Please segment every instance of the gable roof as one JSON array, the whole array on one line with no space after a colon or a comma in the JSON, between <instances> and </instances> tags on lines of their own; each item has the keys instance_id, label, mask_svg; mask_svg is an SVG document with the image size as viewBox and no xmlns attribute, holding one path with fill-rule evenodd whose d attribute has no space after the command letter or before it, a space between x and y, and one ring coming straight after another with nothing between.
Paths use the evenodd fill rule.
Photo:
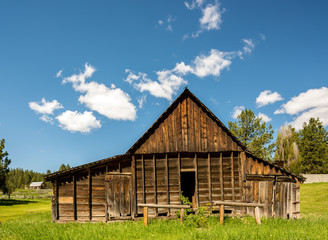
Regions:
<instances>
[{"instance_id":1,"label":"gable roof","mask_svg":"<svg viewBox=\"0 0 328 240\"><path fill-rule=\"evenodd\" d=\"M220 126L225 133L244 150L246 149L245 145L240 142L228 129L206 106L192 93L186 88L177 98L163 113L145 133L144 133L126 153L128 154L132 154L148 139L155 131L160 125L177 107L179 103L188 98L190 98L196 104L200 107L203 112L219 126Z\"/></svg>"},{"instance_id":2,"label":"gable roof","mask_svg":"<svg viewBox=\"0 0 328 240\"><path fill-rule=\"evenodd\" d=\"M30 185L30 187L38 187L42 185L43 184L45 183L43 182L32 182Z\"/></svg>"}]
</instances>

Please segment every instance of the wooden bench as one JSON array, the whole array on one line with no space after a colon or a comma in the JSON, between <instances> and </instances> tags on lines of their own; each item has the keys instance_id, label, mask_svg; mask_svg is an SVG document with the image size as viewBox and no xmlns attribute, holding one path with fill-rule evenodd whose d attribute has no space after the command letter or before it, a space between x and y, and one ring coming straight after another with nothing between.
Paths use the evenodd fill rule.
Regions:
<instances>
[{"instance_id":1,"label":"wooden bench","mask_svg":"<svg viewBox=\"0 0 328 240\"><path fill-rule=\"evenodd\" d=\"M213 205L219 205L220 207L219 211L220 213L220 224L223 224L224 214L224 206L228 206L247 207L254 207L254 213L256 220L256 221L259 225L261 224L259 208L261 207L261 208L266 206L265 204L255 203L234 202L223 201L215 201L214 200Z\"/></svg>"},{"instance_id":2,"label":"wooden bench","mask_svg":"<svg viewBox=\"0 0 328 240\"><path fill-rule=\"evenodd\" d=\"M144 209L144 225L147 226L148 224L148 208L165 208L176 209L180 209L180 221L182 224L184 215L184 209L188 209L192 206L186 205L172 205L152 204L138 204L138 207L143 207Z\"/></svg>"}]
</instances>

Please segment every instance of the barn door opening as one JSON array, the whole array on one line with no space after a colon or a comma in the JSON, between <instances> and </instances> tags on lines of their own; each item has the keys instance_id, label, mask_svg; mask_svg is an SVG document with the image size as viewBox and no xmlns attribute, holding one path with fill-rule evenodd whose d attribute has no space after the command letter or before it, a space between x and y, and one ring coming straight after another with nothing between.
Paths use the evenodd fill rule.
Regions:
<instances>
[{"instance_id":1,"label":"barn door opening","mask_svg":"<svg viewBox=\"0 0 328 240\"><path fill-rule=\"evenodd\" d=\"M181 189L182 193L186 198L187 196L189 200L192 204L194 209L196 207L197 207L196 199L195 182L195 172L181 172Z\"/></svg>"},{"instance_id":2,"label":"barn door opening","mask_svg":"<svg viewBox=\"0 0 328 240\"><path fill-rule=\"evenodd\" d=\"M117 173L108 173L106 176L106 203L108 218L112 218L126 216L131 216L131 204L130 181L130 175Z\"/></svg>"}]
</instances>

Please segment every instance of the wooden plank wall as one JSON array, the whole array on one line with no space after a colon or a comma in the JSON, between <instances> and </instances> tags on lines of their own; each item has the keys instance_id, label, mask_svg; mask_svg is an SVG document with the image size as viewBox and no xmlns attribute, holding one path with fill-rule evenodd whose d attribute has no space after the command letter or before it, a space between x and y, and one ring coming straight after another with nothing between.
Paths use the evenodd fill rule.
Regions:
<instances>
[{"instance_id":1,"label":"wooden plank wall","mask_svg":"<svg viewBox=\"0 0 328 240\"><path fill-rule=\"evenodd\" d=\"M68 220L91 221L106 221L106 210L105 206L106 202L105 189L105 180L106 170L109 172L131 172L131 160L125 160L111 163L98 169L92 169L86 172L73 175L73 173L69 180L59 180L60 184L58 184L58 215L57 220L70 221Z\"/></svg>"},{"instance_id":2,"label":"wooden plank wall","mask_svg":"<svg viewBox=\"0 0 328 240\"><path fill-rule=\"evenodd\" d=\"M135 155L136 161L137 199L137 204L142 203L175 204L180 204L179 198L181 190L180 172L195 172L196 195L198 206L204 205L208 206L214 201L220 200L241 201L240 155L240 152L226 152L222 153L198 153L190 154L186 153L168 154L155 154ZM149 209L149 215L168 214L169 209L158 209L158 213L153 209ZM142 215L142 208L138 208L138 213Z\"/></svg>"},{"instance_id":3,"label":"wooden plank wall","mask_svg":"<svg viewBox=\"0 0 328 240\"><path fill-rule=\"evenodd\" d=\"M211 152L231 150L241 151L241 148L207 113L191 99L187 98L177 105L173 112L166 117L149 137L136 151L137 154L144 153L157 153L180 152Z\"/></svg>"}]
</instances>

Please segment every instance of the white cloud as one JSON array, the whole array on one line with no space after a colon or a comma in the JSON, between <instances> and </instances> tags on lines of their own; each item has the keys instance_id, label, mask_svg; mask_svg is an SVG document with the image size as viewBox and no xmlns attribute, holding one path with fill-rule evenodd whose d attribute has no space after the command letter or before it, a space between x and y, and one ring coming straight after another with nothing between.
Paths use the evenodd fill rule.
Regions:
<instances>
[{"instance_id":1,"label":"white cloud","mask_svg":"<svg viewBox=\"0 0 328 240\"><path fill-rule=\"evenodd\" d=\"M56 75L57 78L61 76L62 74L62 70L59 70Z\"/></svg>"},{"instance_id":2,"label":"white cloud","mask_svg":"<svg viewBox=\"0 0 328 240\"><path fill-rule=\"evenodd\" d=\"M173 69L169 70L164 69L156 72L158 81L154 81L150 79L146 73L138 72L140 73L135 73L129 69L126 69L125 72L129 74L125 80L132 85L141 92L147 91L151 94L156 97L160 97L165 98L171 101L174 94L178 91L181 86L187 84L187 81L182 77L188 74L192 74L200 78L211 76L219 77L224 69L229 69L229 67L232 63L232 59L236 57L242 58L244 52L240 51L225 52L214 49L212 49L208 55L201 54L200 56L196 56L189 66L183 62L176 63L175 67Z\"/></svg>"},{"instance_id":3,"label":"white cloud","mask_svg":"<svg viewBox=\"0 0 328 240\"><path fill-rule=\"evenodd\" d=\"M259 113L258 116L260 118L262 118L262 121L267 122L271 121L272 119L265 114L261 113Z\"/></svg>"},{"instance_id":4,"label":"white cloud","mask_svg":"<svg viewBox=\"0 0 328 240\"><path fill-rule=\"evenodd\" d=\"M160 25L162 25L164 22L161 20L159 20L158 23Z\"/></svg>"},{"instance_id":5,"label":"white cloud","mask_svg":"<svg viewBox=\"0 0 328 240\"><path fill-rule=\"evenodd\" d=\"M54 123L53 118L48 116L49 115L43 115L40 117L40 121L41 120L48 123L53 124Z\"/></svg>"},{"instance_id":6,"label":"white cloud","mask_svg":"<svg viewBox=\"0 0 328 240\"><path fill-rule=\"evenodd\" d=\"M218 105L218 101L213 97L210 97L210 101L216 105Z\"/></svg>"},{"instance_id":7,"label":"white cloud","mask_svg":"<svg viewBox=\"0 0 328 240\"><path fill-rule=\"evenodd\" d=\"M202 29L209 31L212 30L216 30L220 29L220 25L222 24L222 20L221 16L222 12L220 11L219 6L218 4L212 5L213 4L208 4L202 11L203 16L199 19L201 28Z\"/></svg>"},{"instance_id":8,"label":"white cloud","mask_svg":"<svg viewBox=\"0 0 328 240\"><path fill-rule=\"evenodd\" d=\"M86 111L84 113L80 113L76 111L72 111L68 110L56 117L60 124L59 126L63 129L72 132L90 133L92 129L101 127L101 125L100 121L95 118L95 116L93 116L92 112Z\"/></svg>"},{"instance_id":9,"label":"white cloud","mask_svg":"<svg viewBox=\"0 0 328 240\"><path fill-rule=\"evenodd\" d=\"M255 44L253 40L251 39L242 39L243 44L244 42L243 52L246 54L250 54L253 50L255 48Z\"/></svg>"},{"instance_id":10,"label":"white cloud","mask_svg":"<svg viewBox=\"0 0 328 240\"><path fill-rule=\"evenodd\" d=\"M328 126L328 87L323 87L318 89L310 89L305 92L301 93L297 96L291 98L288 102L284 104L278 109L273 113L278 114L286 113L290 115L297 115L294 120L291 124L297 129L301 129L303 123L308 121L311 117L315 118L319 117L322 122L324 126Z\"/></svg>"},{"instance_id":11,"label":"white cloud","mask_svg":"<svg viewBox=\"0 0 328 240\"><path fill-rule=\"evenodd\" d=\"M44 99L46 98L42 98L41 102L29 102L29 107L37 113L42 114L54 114L54 110L63 108L63 106L56 100L50 101L52 102L48 102Z\"/></svg>"},{"instance_id":12,"label":"white cloud","mask_svg":"<svg viewBox=\"0 0 328 240\"><path fill-rule=\"evenodd\" d=\"M128 69L125 71L129 74L126 81L131 83L134 87L141 92L147 91L154 96L157 97L165 98L171 101L172 99L172 95L176 93L180 86L187 83L183 78L174 74L169 70L165 70L156 72L158 81L153 81L147 77L147 74L141 73L137 75L132 72Z\"/></svg>"},{"instance_id":13,"label":"white cloud","mask_svg":"<svg viewBox=\"0 0 328 240\"><path fill-rule=\"evenodd\" d=\"M193 0L190 2L192 3L184 2L186 7L190 10L192 10L198 7L198 8L202 6L202 4L206 1L204 0Z\"/></svg>"},{"instance_id":14,"label":"white cloud","mask_svg":"<svg viewBox=\"0 0 328 240\"><path fill-rule=\"evenodd\" d=\"M161 20L161 18L158 22L158 26L162 26L165 27L166 30L172 32L173 32L173 29L172 24L175 20L176 22L176 17L172 16L168 16L166 20Z\"/></svg>"},{"instance_id":15,"label":"white cloud","mask_svg":"<svg viewBox=\"0 0 328 240\"><path fill-rule=\"evenodd\" d=\"M245 108L244 106L235 106L233 111L232 116L234 119L238 119L237 118L240 114Z\"/></svg>"},{"instance_id":16,"label":"white cloud","mask_svg":"<svg viewBox=\"0 0 328 240\"><path fill-rule=\"evenodd\" d=\"M141 109L142 108L144 103L146 103L146 99L147 95L143 95L139 97L138 96L137 100L139 104L139 108Z\"/></svg>"},{"instance_id":17,"label":"white cloud","mask_svg":"<svg viewBox=\"0 0 328 240\"><path fill-rule=\"evenodd\" d=\"M103 84L98 83L93 81L89 82L86 82L86 79L92 77L93 73L95 72L95 68L90 65L85 64L85 70L79 74L74 74L71 76L63 79L63 83L72 82L74 90L86 94L79 97L79 102L84 104L90 109L96 111L110 119L121 120L136 120L136 107L131 103L131 99L129 95L119 88L117 88L112 84L110 88Z\"/></svg>"},{"instance_id":18,"label":"white cloud","mask_svg":"<svg viewBox=\"0 0 328 240\"><path fill-rule=\"evenodd\" d=\"M258 107L261 107L270 104L272 104L278 101L283 100L283 99L279 93L277 92L271 92L270 90L266 90L262 92L261 92L259 96L256 99L256 103Z\"/></svg>"}]
</instances>

